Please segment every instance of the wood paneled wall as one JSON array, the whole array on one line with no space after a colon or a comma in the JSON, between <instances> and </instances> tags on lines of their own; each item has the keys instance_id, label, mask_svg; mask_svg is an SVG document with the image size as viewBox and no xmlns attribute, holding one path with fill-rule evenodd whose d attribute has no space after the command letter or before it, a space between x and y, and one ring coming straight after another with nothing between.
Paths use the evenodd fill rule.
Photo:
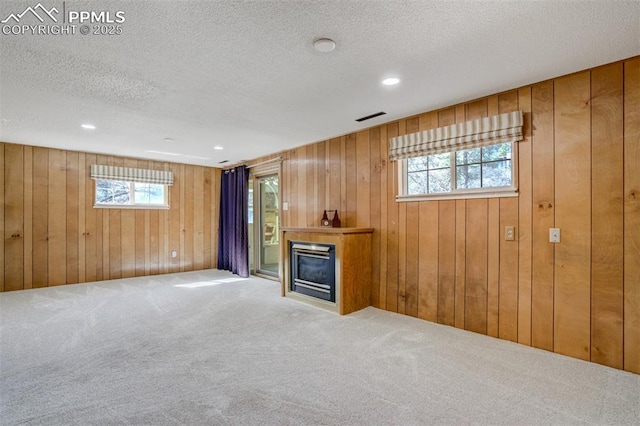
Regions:
<instances>
[{"instance_id":1,"label":"wood paneled wall","mask_svg":"<svg viewBox=\"0 0 640 426\"><path fill-rule=\"evenodd\" d=\"M401 120L282 153L282 200L289 203L289 210L281 212L284 227L318 226L323 209L338 209L344 226L375 227L373 246L373 303L376 307L640 373L640 57L627 60ZM388 139L395 136L519 109L525 111L524 140L518 144L519 197L397 203L397 164L388 160ZM550 227L561 227L562 241L558 244L548 243ZM504 241L504 226L516 226L516 241Z\"/></svg>"},{"instance_id":2,"label":"wood paneled wall","mask_svg":"<svg viewBox=\"0 0 640 426\"><path fill-rule=\"evenodd\" d=\"M6 291L202 269L215 267L217 256L217 239L220 169L116 157L5 143L0 143L0 220L3 242L0 246L0 291ZM93 209L94 181L89 178L91 164L98 164L174 171L174 185L169 188L169 210ZM173 249L179 254L175 259L170 256Z\"/></svg>"}]
</instances>

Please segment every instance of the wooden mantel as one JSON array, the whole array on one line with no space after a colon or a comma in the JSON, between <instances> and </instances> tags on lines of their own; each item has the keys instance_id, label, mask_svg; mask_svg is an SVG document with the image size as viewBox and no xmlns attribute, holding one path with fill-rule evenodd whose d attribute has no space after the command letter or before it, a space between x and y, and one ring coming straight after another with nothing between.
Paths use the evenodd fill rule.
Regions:
<instances>
[{"instance_id":1,"label":"wooden mantel","mask_svg":"<svg viewBox=\"0 0 640 426\"><path fill-rule=\"evenodd\" d=\"M282 236L282 260L283 270L281 274L282 280L282 296L304 301L323 308L328 309L343 315L365 308L371 304L371 285L372 265L371 251L373 228L332 228L324 227L302 228L286 228L281 228ZM291 241L300 242L331 244L335 245L336 262L336 302L332 303L317 299L290 291L290 278L291 274L289 249Z\"/></svg>"},{"instance_id":2,"label":"wooden mantel","mask_svg":"<svg viewBox=\"0 0 640 426\"><path fill-rule=\"evenodd\" d=\"M300 228L286 227L281 229L286 232L317 234L369 234L373 233L374 229L372 228L358 228L354 227L350 228L313 227Z\"/></svg>"}]
</instances>

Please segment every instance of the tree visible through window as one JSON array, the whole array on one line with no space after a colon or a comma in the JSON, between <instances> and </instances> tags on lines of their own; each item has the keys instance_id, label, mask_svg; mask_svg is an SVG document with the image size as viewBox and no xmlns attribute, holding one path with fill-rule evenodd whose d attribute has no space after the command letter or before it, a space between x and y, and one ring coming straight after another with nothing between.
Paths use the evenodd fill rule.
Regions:
<instances>
[{"instance_id":1,"label":"tree visible through window","mask_svg":"<svg viewBox=\"0 0 640 426\"><path fill-rule=\"evenodd\" d=\"M166 198L166 186L161 184L154 184L124 181L120 181L100 179L96 179L96 205L115 206L163 206L167 205Z\"/></svg>"},{"instance_id":2,"label":"tree visible through window","mask_svg":"<svg viewBox=\"0 0 640 426\"><path fill-rule=\"evenodd\" d=\"M406 195L452 193L471 189L509 187L513 186L512 155L512 142L508 142L488 146L407 159L406 168L407 178Z\"/></svg>"}]
</instances>

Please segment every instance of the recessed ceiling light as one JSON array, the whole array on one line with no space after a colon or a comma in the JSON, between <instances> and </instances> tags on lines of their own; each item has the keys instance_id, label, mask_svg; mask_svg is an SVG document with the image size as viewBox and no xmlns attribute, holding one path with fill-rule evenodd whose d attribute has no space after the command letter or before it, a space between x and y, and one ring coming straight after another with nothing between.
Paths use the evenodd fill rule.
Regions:
<instances>
[{"instance_id":1,"label":"recessed ceiling light","mask_svg":"<svg viewBox=\"0 0 640 426\"><path fill-rule=\"evenodd\" d=\"M215 147L214 145L214 150L222 150L225 148L221 147L223 146L217 145Z\"/></svg>"},{"instance_id":2,"label":"recessed ceiling light","mask_svg":"<svg viewBox=\"0 0 640 426\"><path fill-rule=\"evenodd\" d=\"M397 85L400 81L400 79L395 77L389 77L391 78L387 78L382 81L382 84L389 86Z\"/></svg>"},{"instance_id":3,"label":"recessed ceiling light","mask_svg":"<svg viewBox=\"0 0 640 426\"><path fill-rule=\"evenodd\" d=\"M336 46L336 44L333 40L326 38L321 38L314 41L314 47L317 51L321 52L326 53L330 52L334 50Z\"/></svg>"},{"instance_id":4,"label":"recessed ceiling light","mask_svg":"<svg viewBox=\"0 0 640 426\"><path fill-rule=\"evenodd\" d=\"M84 129L90 130L94 130L97 128L93 125L89 124L83 124L80 126Z\"/></svg>"}]
</instances>

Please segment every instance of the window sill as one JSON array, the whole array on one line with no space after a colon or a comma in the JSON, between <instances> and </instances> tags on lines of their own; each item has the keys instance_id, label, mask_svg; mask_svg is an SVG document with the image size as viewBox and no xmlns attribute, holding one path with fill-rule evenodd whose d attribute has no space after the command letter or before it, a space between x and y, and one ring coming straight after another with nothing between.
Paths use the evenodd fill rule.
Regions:
<instances>
[{"instance_id":1,"label":"window sill","mask_svg":"<svg viewBox=\"0 0 640 426\"><path fill-rule=\"evenodd\" d=\"M462 191L449 193L429 194L407 195L400 195L396 196L396 202L428 201L447 200L468 199L491 198L514 197L519 197L518 189L509 187L510 188L494 188L490 190L468 191Z\"/></svg>"},{"instance_id":2,"label":"window sill","mask_svg":"<svg viewBox=\"0 0 640 426\"><path fill-rule=\"evenodd\" d=\"M166 205L144 205L138 204L140 205L112 205L98 204L94 204L92 208L101 209L114 209L137 210L168 210L170 206Z\"/></svg>"}]
</instances>

